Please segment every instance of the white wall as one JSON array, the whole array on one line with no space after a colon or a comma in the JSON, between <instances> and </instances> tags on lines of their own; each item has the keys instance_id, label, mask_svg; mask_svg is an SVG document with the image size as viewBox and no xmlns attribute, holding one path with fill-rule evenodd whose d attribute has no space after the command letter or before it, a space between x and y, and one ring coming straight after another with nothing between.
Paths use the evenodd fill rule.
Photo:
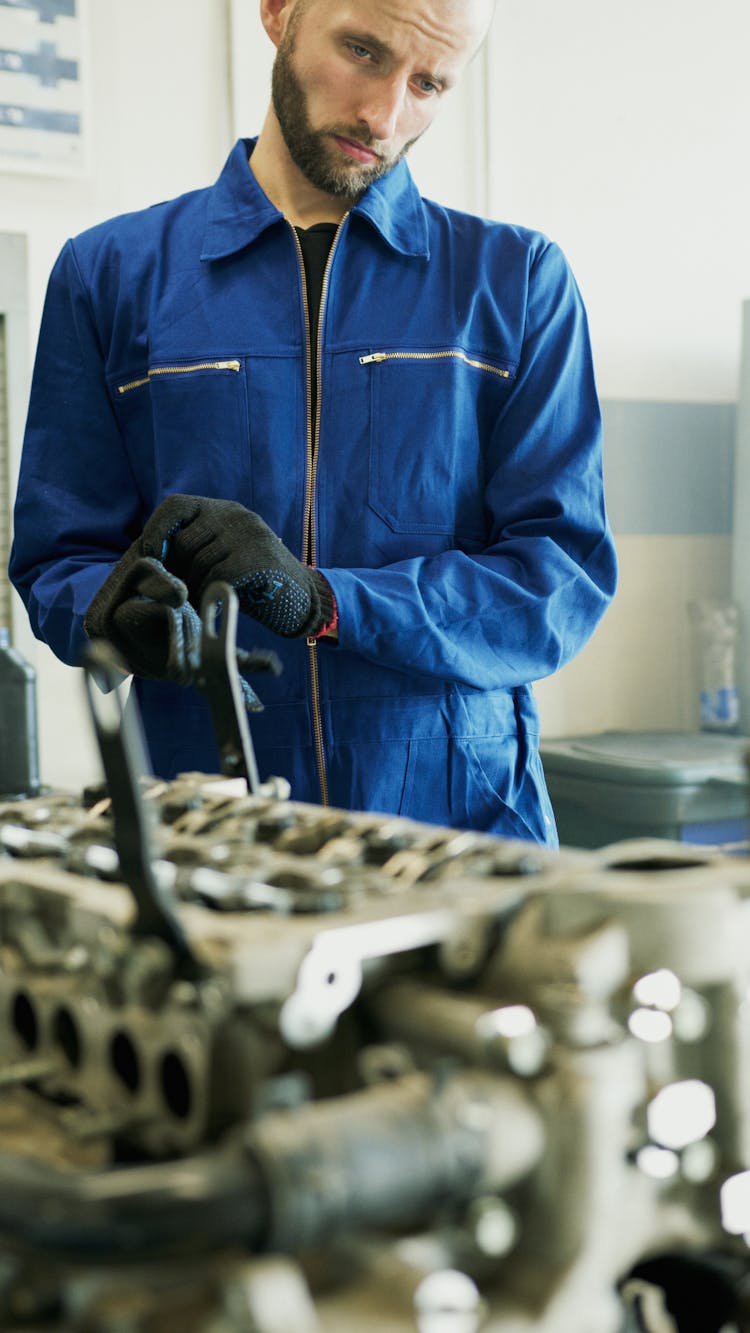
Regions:
<instances>
[{"instance_id":1,"label":"white wall","mask_svg":"<svg viewBox=\"0 0 750 1333\"><path fill-rule=\"evenodd\" d=\"M746 0L645 0L500 0L492 38L490 96L491 209L493 216L537 226L561 243L574 267L588 307L600 392L603 398L731 403L737 398L742 299L750 295L750 175L746 167L750 96L746 57L750 46L750 7ZM572 666L538 688L544 730L550 735L603 727L695 726L697 718L686 602L699 591L729 596L730 537L648 533L617 537L622 572L620 593L591 644Z\"/></svg>"},{"instance_id":2,"label":"white wall","mask_svg":"<svg viewBox=\"0 0 750 1333\"><path fill-rule=\"evenodd\" d=\"M604 397L736 400L741 297L750 291L750 174L747 170L747 128L750 121L750 6L743 0L643 0L500 0L492 40L491 123L493 166L491 205L495 216L522 221L551 233L566 248L585 293L597 349L600 391Z\"/></svg>"}]
</instances>

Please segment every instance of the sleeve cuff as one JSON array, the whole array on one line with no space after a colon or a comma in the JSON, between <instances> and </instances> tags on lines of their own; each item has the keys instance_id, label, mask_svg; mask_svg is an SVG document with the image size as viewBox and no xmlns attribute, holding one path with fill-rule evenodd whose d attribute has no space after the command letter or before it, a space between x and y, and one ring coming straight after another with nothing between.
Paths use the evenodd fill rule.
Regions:
<instances>
[{"instance_id":1,"label":"sleeve cuff","mask_svg":"<svg viewBox=\"0 0 750 1333\"><path fill-rule=\"evenodd\" d=\"M338 610L336 600L331 586L322 574L317 570L313 568L312 573L318 601L318 612L315 616L314 624L319 624L319 628L309 633L308 637L316 639L335 636L338 628Z\"/></svg>"}]
</instances>

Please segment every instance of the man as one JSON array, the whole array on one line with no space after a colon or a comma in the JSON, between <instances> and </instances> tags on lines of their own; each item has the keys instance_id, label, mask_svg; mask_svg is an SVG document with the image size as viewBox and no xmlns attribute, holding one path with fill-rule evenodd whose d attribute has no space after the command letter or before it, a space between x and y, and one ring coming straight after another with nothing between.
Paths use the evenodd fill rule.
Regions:
<instances>
[{"instance_id":1,"label":"man","mask_svg":"<svg viewBox=\"0 0 750 1333\"><path fill-rule=\"evenodd\" d=\"M402 157L431 121L487 33L492 0L261 0L262 23L277 48L271 105L258 142L239 141L214 187L92 229L66 245L52 275L40 339L17 502L12 573L38 634L67 662L78 663L87 633L111 638L132 670L156 773L217 765L204 702L186 686L201 592L218 575L238 588L244 646L278 651L284 673L259 685L265 707L251 724L261 776L286 775L296 799L387 812L554 844L555 830L538 755L538 725L530 682L558 668L586 642L615 588L615 561L602 499L599 419L584 310L560 250L539 234L454 213L419 198Z\"/></svg>"}]
</instances>

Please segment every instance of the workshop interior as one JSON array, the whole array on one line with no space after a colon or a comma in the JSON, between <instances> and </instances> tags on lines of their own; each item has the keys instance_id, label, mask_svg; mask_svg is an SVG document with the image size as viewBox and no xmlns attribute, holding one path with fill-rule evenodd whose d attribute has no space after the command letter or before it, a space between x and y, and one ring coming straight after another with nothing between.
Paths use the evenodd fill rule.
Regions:
<instances>
[{"instance_id":1,"label":"workshop interior","mask_svg":"<svg viewBox=\"0 0 750 1333\"><path fill-rule=\"evenodd\" d=\"M615 600L580 656L535 687L542 728L541 755L561 844L551 848L401 818L301 803L283 779L258 770L235 657L236 595L220 583L203 598L200 686L210 706L223 771L155 779L133 699L126 702L111 647L95 642L80 668L63 667L35 637L6 573L33 355L48 272L65 239L100 220L213 181L236 135L256 133L267 99L271 56L251 0L0 0L0 1329L19 1333L573 1333L749 1333L750 1322L750 302L750 184L743 168L750 103L747 0L611 6L596 0L499 0L488 43L409 162L422 194L456 209L539 227L565 249L586 300L602 411L605 489L621 576Z\"/></svg>"}]
</instances>

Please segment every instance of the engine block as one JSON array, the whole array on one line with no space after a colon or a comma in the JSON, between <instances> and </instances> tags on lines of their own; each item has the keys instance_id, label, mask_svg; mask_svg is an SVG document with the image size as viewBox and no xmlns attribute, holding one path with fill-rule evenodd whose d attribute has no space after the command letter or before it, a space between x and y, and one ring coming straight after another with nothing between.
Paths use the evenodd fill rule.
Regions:
<instances>
[{"instance_id":1,"label":"engine block","mask_svg":"<svg viewBox=\"0 0 750 1333\"><path fill-rule=\"evenodd\" d=\"M253 795L235 781L188 773L170 784L141 779L154 884L181 923L182 947L141 925L133 885L124 882L108 795L53 793L0 807L0 1243L4 1329L132 1330L195 1329L197 1333L473 1332L620 1333L625 1329L744 1328L750 1225L749 864L744 859L663 842L619 844L599 852L559 851L388 818L299 805L272 782ZM702 1324L679 1323L683 1274L672 1291L668 1278L676 1264L706 1304Z\"/></svg>"},{"instance_id":2,"label":"engine block","mask_svg":"<svg viewBox=\"0 0 750 1333\"><path fill-rule=\"evenodd\" d=\"M85 677L107 785L80 795L58 791L0 804L0 1328L23 1333L527 1333L747 1333L750 1329L750 859L661 841L621 843L596 852L546 849L396 818L299 805L279 780L259 782L235 664L236 597L224 584L206 593L200 686L209 697L225 777L188 773L169 783L149 778L139 729L122 710L117 689L99 696L92 682L116 683L107 650L95 647Z\"/></svg>"}]
</instances>

